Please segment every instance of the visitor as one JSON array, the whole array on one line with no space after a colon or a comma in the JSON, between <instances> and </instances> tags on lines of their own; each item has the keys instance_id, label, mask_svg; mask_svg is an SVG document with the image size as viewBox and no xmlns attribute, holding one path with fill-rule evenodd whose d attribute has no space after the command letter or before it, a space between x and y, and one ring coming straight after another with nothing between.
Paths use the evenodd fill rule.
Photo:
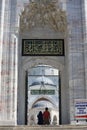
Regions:
<instances>
[{"instance_id":1,"label":"visitor","mask_svg":"<svg viewBox=\"0 0 87 130\"><path fill-rule=\"evenodd\" d=\"M44 112L43 113L43 124L45 125L49 125L50 123L50 112L49 112L47 107L46 107Z\"/></svg>"},{"instance_id":2,"label":"visitor","mask_svg":"<svg viewBox=\"0 0 87 130\"><path fill-rule=\"evenodd\" d=\"M41 125L43 124L43 115L41 111L40 111L37 116L38 118L38 124Z\"/></svg>"}]
</instances>

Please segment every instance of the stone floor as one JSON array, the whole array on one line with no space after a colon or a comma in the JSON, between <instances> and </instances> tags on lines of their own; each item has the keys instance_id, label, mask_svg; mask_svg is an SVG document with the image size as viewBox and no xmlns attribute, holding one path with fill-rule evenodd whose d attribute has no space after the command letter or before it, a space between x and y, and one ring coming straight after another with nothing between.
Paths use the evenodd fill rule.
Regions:
<instances>
[{"instance_id":1,"label":"stone floor","mask_svg":"<svg viewBox=\"0 0 87 130\"><path fill-rule=\"evenodd\" d=\"M0 126L0 130L87 130L87 126L85 125L61 125L57 126Z\"/></svg>"}]
</instances>

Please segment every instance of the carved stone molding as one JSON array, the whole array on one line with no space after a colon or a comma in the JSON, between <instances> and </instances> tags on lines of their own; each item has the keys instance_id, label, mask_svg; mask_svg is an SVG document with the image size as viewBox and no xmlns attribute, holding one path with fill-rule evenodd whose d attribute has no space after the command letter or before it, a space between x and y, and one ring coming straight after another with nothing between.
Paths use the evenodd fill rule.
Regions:
<instances>
[{"instance_id":1,"label":"carved stone molding","mask_svg":"<svg viewBox=\"0 0 87 130\"><path fill-rule=\"evenodd\" d=\"M66 15L65 11L61 10L57 5L56 1L52 1L52 0L49 2L49 0L43 0L43 3L42 0L39 0L39 2L35 1L37 2L31 2L25 7L20 16L20 31L23 32L28 31L33 28L36 27L45 27L43 26L47 25L51 28L52 28L56 31L61 32L65 32L67 25L66 19Z\"/></svg>"}]
</instances>

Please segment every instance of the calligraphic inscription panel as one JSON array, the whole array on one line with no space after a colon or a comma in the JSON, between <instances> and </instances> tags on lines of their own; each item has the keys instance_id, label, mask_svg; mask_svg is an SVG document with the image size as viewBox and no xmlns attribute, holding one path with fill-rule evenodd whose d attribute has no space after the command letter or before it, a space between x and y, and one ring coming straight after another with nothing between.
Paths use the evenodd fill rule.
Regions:
<instances>
[{"instance_id":1,"label":"calligraphic inscription panel","mask_svg":"<svg viewBox=\"0 0 87 130\"><path fill-rule=\"evenodd\" d=\"M22 56L64 56L64 39L22 39Z\"/></svg>"},{"instance_id":2,"label":"calligraphic inscription panel","mask_svg":"<svg viewBox=\"0 0 87 130\"><path fill-rule=\"evenodd\" d=\"M48 95L54 95L55 94L55 90L31 90L31 95L39 95L43 94Z\"/></svg>"}]
</instances>

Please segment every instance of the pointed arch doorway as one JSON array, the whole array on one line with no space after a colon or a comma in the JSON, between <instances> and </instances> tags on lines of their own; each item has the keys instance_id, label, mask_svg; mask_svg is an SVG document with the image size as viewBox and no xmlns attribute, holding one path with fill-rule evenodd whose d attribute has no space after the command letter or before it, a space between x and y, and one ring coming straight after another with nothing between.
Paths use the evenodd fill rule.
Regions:
<instances>
[{"instance_id":1,"label":"pointed arch doorway","mask_svg":"<svg viewBox=\"0 0 87 130\"><path fill-rule=\"evenodd\" d=\"M55 4L57 3L50 1L46 1L47 3L42 2L44 1L40 1L40 3L34 1L30 4L26 6L20 16L20 30L18 38L18 109L17 118L18 124L23 125L27 124L26 123L26 119L27 119L25 115L27 115L27 103L28 95L26 89L28 89L26 82L27 77L26 72L30 72L31 68L42 64L45 65L49 65L59 70L61 79L60 91L62 93L59 93L60 97L61 97L59 101L60 107L60 113L59 111L60 116L60 120L61 124L69 124L69 98L69 90L68 71L68 42L67 33L66 18L65 11L63 11L60 6L59 8L59 3ZM50 99L46 98L45 99L45 101L50 101ZM57 120L56 119L55 114L53 119ZM32 41L33 39L33 44L31 45ZM26 42L28 45L25 46ZM44 99L45 98L40 98L40 99ZM39 16L38 14L37 12L39 12Z\"/></svg>"},{"instance_id":2,"label":"pointed arch doorway","mask_svg":"<svg viewBox=\"0 0 87 130\"><path fill-rule=\"evenodd\" d=\"M17 117L18 115L17 121L18 119L18 124L22 125L27 124L27 117L26 119L27 113L27 104L26 102L28 97L26 96L28 96L26 92L28 91L26 91L27 87L26 89L27 84L26 79L27 79L26 76L27 78L26 72L31 70L32 68L41 64L48 65L48 63L51 67L52 66L58 70L59 70L61 79L61 82L58 83L61 83L60 88L61 89L59 89L61 93L58 94L60 94L59 96L61 97L59 101L60 107L60 113L59 111L60 117L60 123L63 124L68 124L69 122L69 101L68 90L69 92L68 85L68 80L66 74L67 76L67 69L66 65L61 64L63 63L64 58L62 56L61 58L57 57L49 57L49 56L45 58L46 57L37 56L39 57L28 57L24 59L23 60L24 64L21 64L20 68L19 66L19 78L18 82L19 80L18 95L18 110ZM62 63L61 62L62 60ZM46 99L47 101L47 98Z\"/></svg>"}]
</instances>

